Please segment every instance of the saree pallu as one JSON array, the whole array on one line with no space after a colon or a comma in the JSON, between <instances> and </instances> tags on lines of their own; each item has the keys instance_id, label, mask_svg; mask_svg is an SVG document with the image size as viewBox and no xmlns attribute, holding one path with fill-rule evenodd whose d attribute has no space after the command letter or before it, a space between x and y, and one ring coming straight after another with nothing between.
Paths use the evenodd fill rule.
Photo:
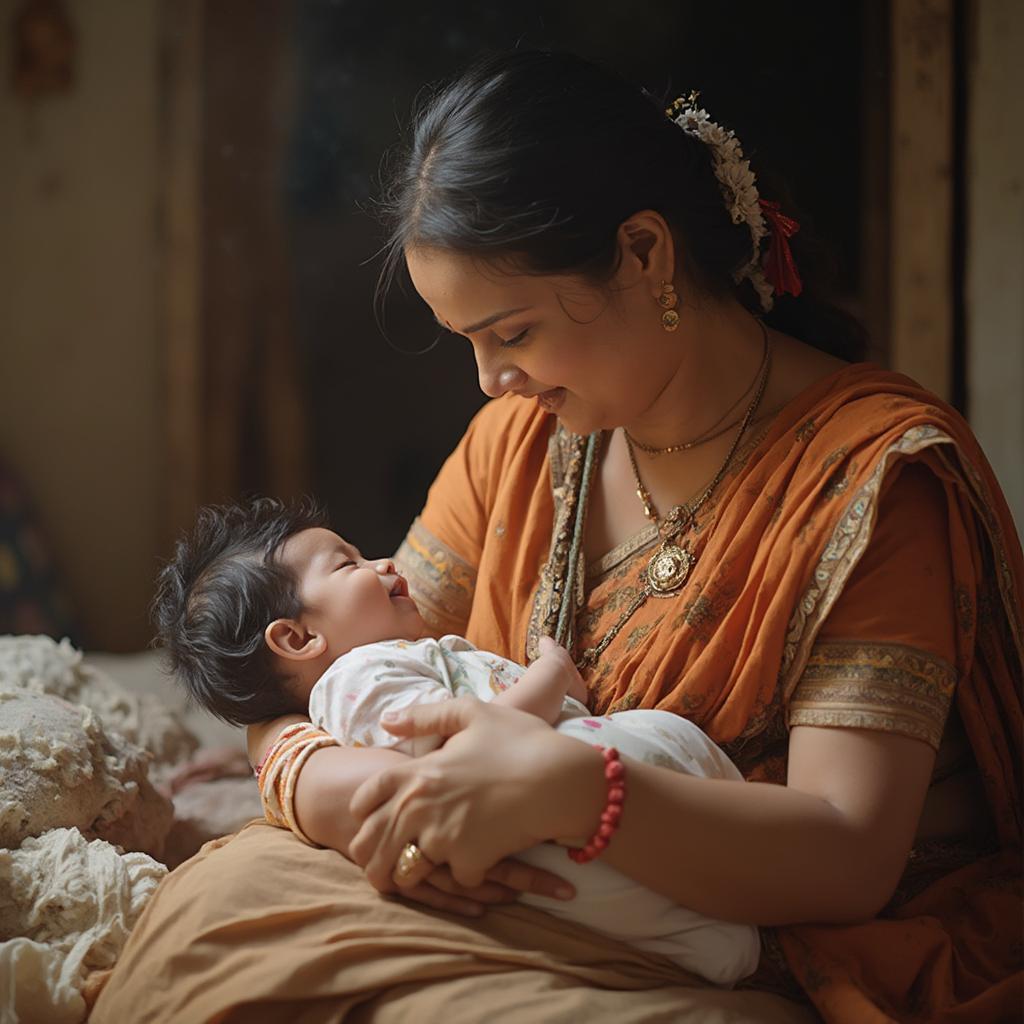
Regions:
<instances>
[{"instance_id":1,"label":"saree pallu","mask_svg":"<svg viewBox=\"0 0 1024 1024\"><path fill-rule=\"evenodd\" d=\"M859 925L797 926L776 929L772 939L806 996L829 1022L1014 1020L1021 1007L1021 791L1024 562L1009 511L979 445L958 413L906 378L865 364L843 369L806 389L744 446L714 498L702 509L691 540L698 563L678 598L645 602L586 674L595 714L640 706L672 711L692 719L731 755L748 779L784 782L788 728L794 725L882 728L939 745L944 713L952 700L982 781L995 839L979 860L912 874L882 918ZM441 631L463 632L475 645L525 662L536 650L536 638L560 620L575 622L577 650L601 637L636 592L643 536L623 547L618 583L589 579L577 537L585 517L587 463L594 440L567 434L532 404L506 397L486 405L440 475L397 557L427 618ZM940 640L942 656L859 634L841 600L874 536L898 520L898 505L880 526L877 513L890 483L911 464L926 471L943 509L951 590L950 630ZM881 565L873 568L878 607L906 617L907 591ZM828 627L839 620L845 625L840 637ZM851 703L850 693L874 695Z\"/></svg>"}]
</instances>

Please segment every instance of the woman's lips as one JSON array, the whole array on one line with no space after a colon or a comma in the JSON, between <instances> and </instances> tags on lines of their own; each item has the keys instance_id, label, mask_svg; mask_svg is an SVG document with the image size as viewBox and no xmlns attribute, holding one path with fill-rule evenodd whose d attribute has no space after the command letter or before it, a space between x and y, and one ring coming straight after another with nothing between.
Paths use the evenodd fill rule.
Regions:
<instances>
[{"instance_id":1,"label":"woman's lips","mask_svg":"<svg viewBox=\"0 0 1024 1024\"><path fill-rule=\"evenodd\" d=\"M566 390L562 387L558 387L541 393L536 396L537 403L545 410L552 413L556 413L560 408L564 402L566 397Z\"/></svg>"}]
</instances>

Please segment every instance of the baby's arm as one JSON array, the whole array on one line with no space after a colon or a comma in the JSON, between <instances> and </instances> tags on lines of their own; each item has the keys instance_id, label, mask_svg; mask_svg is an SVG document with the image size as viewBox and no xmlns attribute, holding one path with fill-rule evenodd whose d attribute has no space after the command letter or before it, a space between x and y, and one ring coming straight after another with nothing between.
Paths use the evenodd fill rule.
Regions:
<instances>
[{"instance_id":1,"label":"baby's arm","mask_svg":"<svg viewBox=\"0 0 1024 1024\"><path fill-rule=\"evenodd\" d=\"M540 655L524 673L515 684L495 697L493 702L516 708L535 715L552 724L556 721L561 711L564 699L567 694L582 702L587 700L586 689L575 665L566 650L548 637L541 637L539 643Z\"/></svg>"}]
</instances>

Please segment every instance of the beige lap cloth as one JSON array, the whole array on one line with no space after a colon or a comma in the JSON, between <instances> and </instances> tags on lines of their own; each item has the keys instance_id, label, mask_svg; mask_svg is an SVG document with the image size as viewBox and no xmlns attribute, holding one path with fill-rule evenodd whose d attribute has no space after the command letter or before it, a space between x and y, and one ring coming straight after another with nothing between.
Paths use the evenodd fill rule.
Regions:
<instances>
[{"instance_id":1,"label":"beige lap cloth","mask_svg":"<svg viewBox=\"0 0 1024 1024\"><path fill-rule=\"evenodd\" d=\"M140 919L95 1005L90 1024L241 1022L373 1022L377 1024L544 1021L549 1024L587 1019L589 1024L638 1024L658 1021L802 1023L816 1020L811 1012L766 992L713 990L669 963L584 931L531 908L510 905L491 909L482 920L466 920L380 896L365 880L360 870L334 851L306 846L290 832L254 821L236 835L210 843L166 878Z\"/></svg>"}]
</instances>

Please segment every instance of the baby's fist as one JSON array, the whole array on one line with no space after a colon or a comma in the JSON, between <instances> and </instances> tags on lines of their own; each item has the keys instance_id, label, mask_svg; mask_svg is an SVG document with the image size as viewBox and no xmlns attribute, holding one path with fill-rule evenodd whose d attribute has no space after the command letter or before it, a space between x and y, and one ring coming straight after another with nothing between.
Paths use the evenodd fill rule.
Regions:
<instances>
[{"instance_id":1,"label":"baby's fist","mask_svg":"<svg viewBox=\"0 0 1024 1024\"><path fill-rule=\"evenodd\" d=\"M541 635L538 640L538 656L542 656L563 650L561 646L552 637L545 635Z\"/></svg>"},{"instance_id":2,"label":"baby's fist","mask_svg":"<svg viewBox=\"0 0 1024 1024\"><path fill-rule=\"evenodd\" d=\"M540 637L538 641L538 660L543 659L558 666L559 673L565 680L567 694L582 703L586 704L588 697L587 687L569 653L551 637L545 635Z\"/></svg>"}]
</instances>

